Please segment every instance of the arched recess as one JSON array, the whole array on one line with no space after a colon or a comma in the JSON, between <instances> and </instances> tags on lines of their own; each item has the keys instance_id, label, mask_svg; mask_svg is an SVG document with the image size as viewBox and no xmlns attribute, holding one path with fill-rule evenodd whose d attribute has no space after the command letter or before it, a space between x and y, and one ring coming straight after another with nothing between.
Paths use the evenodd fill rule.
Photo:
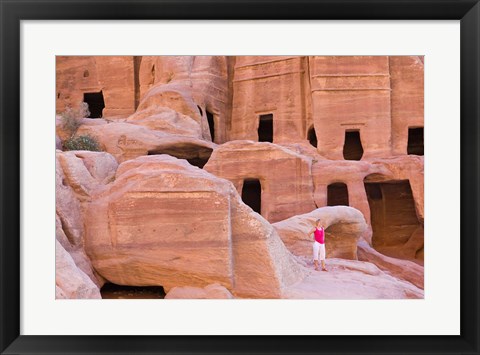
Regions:
<instances>
[{"instance_id":1,"label":"arched recess","mask_svg":"<svg viewBox=\"0 0 480 355\"><path fill-rule=\"evenodd\" d=\"M415 208L415 203L409 180L398 180L380 181L380 174L373 174L364 178L364 184L370 209L372 232L372 245L379 251L388 255L398 257L403 255L403 247L417 229L421 224L418 220ZM415 254L411 256L414 258Z\"/></svg>"}]
</instances>

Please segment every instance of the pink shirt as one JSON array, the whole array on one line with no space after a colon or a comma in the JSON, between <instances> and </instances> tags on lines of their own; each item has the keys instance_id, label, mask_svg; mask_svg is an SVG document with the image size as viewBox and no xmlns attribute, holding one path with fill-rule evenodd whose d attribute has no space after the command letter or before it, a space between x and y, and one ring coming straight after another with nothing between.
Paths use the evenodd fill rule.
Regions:
<instances>
[{"instance_id":1,"label":"pink shirt","mask_svg":"<svg viewBox=\"0 0 480 355\"><path fill-rule=\"evenodd\" d=\"M324 229L322 228L320 229L316 228L314 232L315 241L316 241L321 244L324 244L325 242L325 236Z\"/></svg>"}]
</instances>

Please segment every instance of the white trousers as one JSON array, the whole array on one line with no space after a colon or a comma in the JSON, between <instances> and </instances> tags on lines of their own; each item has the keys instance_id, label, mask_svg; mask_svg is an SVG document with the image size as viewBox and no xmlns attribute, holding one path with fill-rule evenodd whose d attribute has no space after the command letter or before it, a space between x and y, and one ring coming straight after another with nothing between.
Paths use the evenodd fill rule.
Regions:
<instances>
[{"instance_id":1,"label":"white trousers","mask_svg":"<svg viewBox=\"0 0 480 355\"><path fill-rule=\"evenodd\" d=\"M325 244L321 244L316 241L313 244L313 258L314 260L318 260L320 254L320 260L325 260L326 257Z\"/></svg>"}]
</instances>

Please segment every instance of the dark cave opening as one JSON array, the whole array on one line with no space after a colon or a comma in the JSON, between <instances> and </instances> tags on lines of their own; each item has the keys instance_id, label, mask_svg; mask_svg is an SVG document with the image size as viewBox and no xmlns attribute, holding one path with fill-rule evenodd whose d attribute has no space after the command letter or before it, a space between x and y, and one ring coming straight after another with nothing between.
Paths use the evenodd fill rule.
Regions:
<instances>
[{"instance_id":1,"label":"dark cave opening","mask_svg":"<svg viewBox=\"0 0 480 355\"><path fill-rule=\"evenodd\" d=\"M209 159L207 158L202 158L198 157L194 158L190 158L186 159L191 165L198 167L202 169L203 169L204 165L205 166Z\"/></svg>"},{"instance_id":2,"label":"dark cave opening","mask_svg":"<svg viewBox=\"0 0 480 355\"><path fill-rule=\"evenodd\" d=\"M360 130L355 130L353 131L345 131L345 138L343 150L343 155L345 160L361 160L364 151L363 148L360 137Z\"/></svg>"},{"instance_id":3,"label":"dark cave opening","mask_svg":"<svg viewBox=\"0 0 480 355\"><path fill-rule=\"evenodd\" d=\"M349 202L348 191L347 185L343 183L333 183L327 186L327 206L333 206L342 205L349 206Z\"/></svg>"},{"instance_id":4,"label":"dark cave opening","mask_svg":"<svg viewBox=\"0 0 480 355\"><path fill-rule=\"evenodd\" d=\"M206 114L209 128L210 133L212 142L214 142L215 138L215 132L214 117L213 113L209 112L210 111L206 110Z\"/></svg>"},{"instance_id":5,"label":"dark cave opening","mask_svg":"<svg viewBox=\"0 0 480 355\"><path fill-rule=\"evenodd\" d=\"M409 240L412 234L420 224L416 215L415 204L410 184L408 180L402 180L400 181L376 182L365 182L364 184L370 209L372 230L372 243L375 248L397 246L401 246Z\"/></svg>"},{"instance_id":6,"label":"dark cave opening","mask_svg":"<svg viewBox=\"0 0 480 355\"><path fill-rule=\"evenodd\" d=\"M129 286L119 285L111 283L107 283L100 289L102 299L163 299L166 294L162 286Z\"/></svg>"},{"instance_id":7,"label":"dark cave opening","mask_svg":"<svg viewBox=\"0 0 480 355\"><path fill-rule=\"evenodd\" d=\"M316 133L314 127L312 126L308 131L307 138L312 146L316 148L317 148L318 143Z\"/></svg>"},{"instance_id":8,"label":"dark cave opening","mask_svg":"<svg viewBox=\"0 0 480 355\"><path fill-rule=\"evenodd\" d=\"M243 184L242 193L242 201L250 207L257 213L261 214L261 182L257 179L245 179Z\"/></svg>"},{"instance_id":9,"label":"dark cave opening","mask_svg":"<svg viewBox=\"0 0 480 355\"><path fill-rule=\"evenodd\" d=\"M172 147L160 149L156 149L148 151L148 155L160 155L164 154L172 156L178 159L183 159L187 160L189 164L198 167L202 169L208 162L213 150L210 148L198 147L190 145L191 146L176 147L178 148Z\"/></svg>"},{"instance_id":10,"label":"dark cave opening","mask_svg":"<svg viewBox=\"0 0 480 355\"><path fill-rule=\"evenodd\" d=\"M408 137L407 154L410 155L424 155L424 129L423 127L419 127L417 128L409 128L408 131Z\"/></svg>"},{"instance_id":11,"label":"dark cave opening","mask_svg":"<svg viewBox=\"0 0 480 355\"><path fill-rule=\"evenodd\" d=\"M259 119L258 134L258 141L261 142L273 142L273 114L268 114L264 115L260 115Z\"/></svg>"},{"instance_id":12,"label":"dark cave opening","mask_svg":"<svg viewBox=\"0 0 480 355\"><path fill-rule=\"evenodd\" d=\"M88 104L88 108L90 112L89 118L102 118L103 114L103 110L105 107L104 99L102 90L101 92L89 93L84 93L84 97L83 101L87 103Z\"/></svg>"}]
</instances>

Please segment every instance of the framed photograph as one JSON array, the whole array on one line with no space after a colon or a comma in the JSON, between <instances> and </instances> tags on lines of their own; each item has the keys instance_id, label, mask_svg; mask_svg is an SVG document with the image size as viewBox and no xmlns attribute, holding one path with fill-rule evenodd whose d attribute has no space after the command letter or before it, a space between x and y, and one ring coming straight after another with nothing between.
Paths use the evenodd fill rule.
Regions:
<instances>
[{"instance_id":1,"label":"framed photograph","mask_svg":"<svg viewBox=\"0 0 480 355\"><path fill-rule=\"evenodd\" d=\"M282 353L412 353L479 354L478 175L480 6L477 1L359 1L354 3L339 1L160 1L0 1L2 21L1 160L1 317L0 350L2 354L71 353L79 354Z\"/></svg>"}]
</instances>

